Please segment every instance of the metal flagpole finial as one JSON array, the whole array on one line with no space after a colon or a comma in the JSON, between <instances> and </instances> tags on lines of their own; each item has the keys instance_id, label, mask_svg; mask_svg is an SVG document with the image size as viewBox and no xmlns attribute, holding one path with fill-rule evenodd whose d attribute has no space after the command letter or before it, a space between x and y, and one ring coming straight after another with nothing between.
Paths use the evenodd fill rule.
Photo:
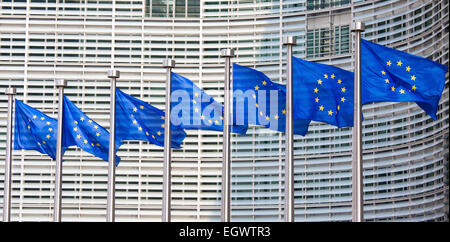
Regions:
<instances>
[{"instance_id":1,"label":"metal flagpole finial","mask_svg":"<svg viewBox=\"0 0 450 242\"><path fill-rule=\"evenodd\" d=\"M351 25L351 31L354 32L364 32L365 30L365 24L362 22L352 22Z\"/></svg>"},{"instance_id":2,"label":"metal flagpole finial","mask_svg":"<svg viewBox=\"0 0 450 242\"><path fill-rule=\"evenodd\" d=\"M284 36L282 40L283 40L283 45L296 45L297 43L296 37L294 36Z\"/></svg>"},{"instance_id":3,"label":"metal flagpole finial","mask_svg":"<svg viewBox=\"0 0 450 242\"><path fill-rule=\"evenodd\" d=\"M224 58L228 57L231 58L235 56L234 51L234 50L230 48L226 48L221 50L221 55L219 55L223 58Z\"/></svg>"},{"instance_id":4,"label":"metal flagpole finial","mask_svg":"<svg viewBox=\"0 0 450 242\"><path fill-rule=\"evenodd\" d=\"M6 88L5 91L5 95L16 95L16 88Z\"/></svg>"},{"instance_id":5,"label":"metal flagpole finial","mask_svg":"<svg viewBox=\"0 0 450 242\"><path fill-rule=\"evenodd\" d=\"M67 81L63 79L56 79L55 82L55 86L58 87L67 87Z\"/></svg>"},{"instance_id":6,"label":"metal flagpole finial","mask_svg":"<svg viewBox=\"0 0 450 242\"><path fill-rule=\"evenodd\" d=\"M174 68L175 66L175 60L173 60L168 58L168 59L163 60L163 63L162 64L164 68Z\"/></svg>"},{"instance_id":7,"label":"metal flagpole finial","mask_svg":"<svg viewBox=\"0 0 450 242\"><path fill-rule=\"evenodd\" d=\"M111 69L112 70L108 70L107 75L108 78L120 78L120 72L119 70Z\"/></svg>"}]
</instances>

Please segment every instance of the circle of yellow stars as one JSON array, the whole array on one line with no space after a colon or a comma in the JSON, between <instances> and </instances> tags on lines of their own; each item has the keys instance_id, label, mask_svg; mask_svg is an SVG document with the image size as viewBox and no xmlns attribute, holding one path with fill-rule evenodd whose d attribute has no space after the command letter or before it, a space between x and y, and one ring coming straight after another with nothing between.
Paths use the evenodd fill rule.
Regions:
<instances>
[{"instance_id":1,"label":"circle of yellow stars","mask_svg":"<svg viewBox=\"0 0 450 242\"><path fill-rule=\"evenodd\" d=\"M321 112L326 112L328 116L338 115L337 114L341 107L340 105L346 102L345 94L347 93L348 89L343 85L342 80L338 78L335 74L330 74L325 73L322 78L318 79L316 83L316 87L312 90L315 96L314 101L318 107L318 111ZM330 82L330 81L334 81L338 84L339 92L341 96L338 101L339 103L334 108L332 107L326 107L319 101L321 101L319 97L320 89L325 83Z\"/></svg>"},{"instance_id":2,"label":"circle of yellow stars","mask_svg":"<svg viewBox=\"0 0 450 242\"><path fill-rule=\"evenodd\" d=\"M213 119L205 117L202 113L201 101L200 92L194 92L193 95L192 104L193 102L193 112L194 110L193 116L197 116L200 115L200 120L201 118L202 122L208 125L220 125L221 123L222 122L217 119ZM223 116L220 116L220 120L223 120ZM219 112L218 110L214 109L215 112Z\"/></svg>"},{"instance_id":3,"label":"circle of yellow stars","mask_svg":"<svg viewBox=\"0 0 450 242\"><path fill-rule=\"evenodd\" d=\"M39 118L38 119L37 115L33 115L31 118L34 120L32 121L29 117L28 120L29 124L27 125L27 129L31 132L32 132L32 126L34 126L33 128L39 128L43 130L47 131L47 132L42 140L37 142L37 146L38 144L41 148L43 146L41 145L46 145L52 137L52 141L53 139L54 141L55 131L52 127L52 123L43 116ZM44 122L44 126L38 125L37 126L33 123L37 121L38 122Z\"/></svg>"},{"instance_id":4,"label":"circle of yellow stars","mask_svg":"<svg viewBox=\"0 0 450 242\"><path fill-rule=\"evenodd\" d=\"M408 73L409 73L410 79L413 83L410 87L409 92L415 92L417 89L415 82L417 78L412 72L412 70L411 66L407 65L400 60L394 62L390 60L386 61L386 69L380 71L382 76L384 79L384 83L388 86L390 91L402 95L406 94L406 91L404 87L402 87L396 86L392 79L389 78L389 74L386 72L388 68L392 68L396 67L398 69L396 70L403 69Z\"/></svg>"},{"instance_id":5,"label":"circle of yellow stars","mask_svg":"<svg viewBox=\"0 0 450 242\"><path fill-rule=\"evenodd\" d=\"M165 122L163 121L160 125L159 129L157 132L153 132L153 130L152 129L148 129L145 125L141 125L138 121L132 113L130 116L132 120L132 125L135 126L138 131L139 132L145 134L145 136L153 138L154 140L158 139L156 138L163 135L165 126ZM133 107L132 112L137 114L138 110L144 110L145 107L143 105L139 105L139 109L138 107ZM165 120L165 116L161 115L160 118L161 120Z\"/></svg>"},{"instance_id":6,"label":"circle of yellow stars","mask_svg":"<svg viewBox=\"0 0 450 242\"><path fill-rule=\"evenodd\" d=\"M255 104L255 108L257 109L257 113L266 120L270 120L272 118L276 120L277 120L280 118L279 113L271 114L272 117L266 114L266 110L263 111L259 104L258 105L256 94L253 94L252 96L256 103ZM267 81L263 80L264 81L260 81L260 83L261 87L258 84L254 86L254 89L256 92L262 87L267 87ZM285 116L286 114L286 110L282 108L281 115ZM273 86L271 82L269 86Z\"/></svg>"}]
</instances>

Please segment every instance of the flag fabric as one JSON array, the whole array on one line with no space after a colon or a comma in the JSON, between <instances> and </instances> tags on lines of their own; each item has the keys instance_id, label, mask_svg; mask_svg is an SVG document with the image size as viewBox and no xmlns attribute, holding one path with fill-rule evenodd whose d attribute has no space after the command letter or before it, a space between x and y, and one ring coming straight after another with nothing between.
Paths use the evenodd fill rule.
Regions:
<instances>
[{"instance_id":1,"label":"flag fabric","mask_svg":"<svg viewBox=\"0 0 450 242\"><path fill-rule=\"evenodd\" d=\"M220 131L223 131L223 106L196 85L190 80L176 73L172 73L171 92L171 103L172 107L171 118L172 123L176 126L185 129L194 129ZM233 124L231 128L231 132L241 134L246 134L248 127L244 125L238 126Z\"/></svg>"},{"instance_id":2,"label":"flag fabric","mask_svg":"<svg viewBox=\"0 0 450 242\"><path fill-rule=\"evenodd\" d=\"M429 115L435 120L439 102L445 83L445 74L448 70L448 67L428 59L373 43L362 39L361 42L361 54L363 58L361 63L362 95L362 104L385 101L396 102L403 102L414 101Z\"/></svg>"},{"instance_id":3,"label":"flag fabric","mask_svg":"<svg viewBox=\"0 0 450 242\"><path fill-rule=\"evenodd\" d=\"M14 137L14 150L24 149L35 150L43 154L49 155L52 159L56 160L57 130L57 120L48 116L45 114L16 99L15 100L15 114ZM62 154L68 147L63 147Z\"/></svg>"},{"instance_id":4,"label":"flag fabric","mask_svg":"<svg viewBox=\"0 0 450 242\"><path fill-rule=\"evenodd\" d=\"M263 73L254 69L236 64L233 64L233 119L236 124L245 124L262 125L276 131L285 132L286 118L286 89L285 85L278 84L273 82ZM294 134L306 135L310 120L298 119L294 119Z\"/></svg>"},{"instance_id":5,"label":"flag fabric","mask_svg":"<svg viewBox=\"0 0 450 242\"><path fill-rule=\"evenodd\" d=\"M64 101L63 108L64 106L63 125L63 146L75 145L87 152L108 162L109 140L110 135L107 130L91 119L85 114L64 95ZM120 146L121 142L117 140L115 147L117 151ZM115 160L116 166L120 162L120 158L116 155Z\"/></svg>"},{"instance_id":6,"label":"flag fabric","mask_svg":"<svg viewBox=\"0 0 450 242\"><path fill-rule=\"evenodd\" d=\"M129 95L117 88L116 91L116 141L131 140L140 140L147 141L160 146L164 147L165 112L147 103ZM184 130L172 125L171 136L171 148L181 148L181 145L186 135Z\"/></svg>"},{"instance_id":7,"label":"flag fabric","mask_svg":"<svg viewBox=\"0 0 450 242\"><path fill-rule=\"evenodd\" d=\"M333 66L311 62L294 57L292 57L293 67L293 113L294 119L298 118L324 122L339 127L349 127L353 126L353 101L354 79L354 73Z\"/></svg>"}]
</instances>

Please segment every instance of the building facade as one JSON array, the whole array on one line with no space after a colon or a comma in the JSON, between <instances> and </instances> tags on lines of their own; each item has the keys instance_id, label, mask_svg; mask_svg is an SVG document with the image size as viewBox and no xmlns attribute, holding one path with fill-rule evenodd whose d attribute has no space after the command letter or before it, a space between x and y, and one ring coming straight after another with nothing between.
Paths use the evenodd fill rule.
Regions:
<instances>
[{"instance_id":1,"label":"building facade","mask_svg":"<svg viewBox=\"0 0 450 242\"><path fill-rule=\"evenodd\" d=\"M220 49L229 47L235 49L236 57L231 61L262 71L276 82L285 83L285 49L280 41L284 35L297 36L297 44L293 49L294 56L352 70L352 36L349 26L352 21L363 21L367 26L362 38L449 65L449 0L226 0L0 0L0 88L17 87L17 98L53 117L57 117L57 91L54 87L54 79L67 79L66 94L81 110L105 128L109 129L109 82L106 71L114 67L122 72L117 84L119 89L164 110L165 76L162 60L169 57L176 60L175 72L191 79L219 102L223 102L224 59L220 57ZM365 105L363 126L365 219L369 221L448 221L449 105L448 72L445 87L439 106L438 118L435 122L414 103L377 103ZM295 135L295 221L351 221L351 128L337 128L321 123L313 122L306 137ZM246 135L232 135L232 221L283 221L284 195L284 135L261 127L251 126ZM173 151L172 221L220 221L222 136L221 132L189 130L182 149ZM129 140L117 151L122 160L116 171L116 221L161 221L161 211L163 148L146 142ZM62 221L106 221L107 163L73 146L65 152L63 166ZM55 163L50 157L31 150L13 150L12 221L52 221ZM3 193L7 97L0 94L0 197Z\"/></svg>"}]
</instances>

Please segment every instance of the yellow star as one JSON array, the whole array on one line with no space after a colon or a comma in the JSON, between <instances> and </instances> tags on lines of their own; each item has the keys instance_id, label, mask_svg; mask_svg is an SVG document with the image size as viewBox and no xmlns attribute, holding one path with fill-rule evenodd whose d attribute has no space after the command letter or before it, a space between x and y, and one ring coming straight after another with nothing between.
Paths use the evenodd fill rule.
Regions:
<instances>
[{"instance_id":1,"label":"yellow star","mask_svg":"<svg viewBox=\"0 0 450 242\"><path fill-rule=\"evenodd\" d=\"M78 122L76 121L73 122L76 124L78 124Z\"/></svg>"},{"instance_id":2,"label":"yellow star","mask_svg":"<svg viewBox=\"0 0 450 242\"><path fill-rule=\"evenodd\" d=\"M47 137L45 138L50 139L51 136L49 134L45 136Z\"/></svg>"},{"instance_id":3,"label":"yellow star","mask_svg":"<svg viewBox=\"0 0 450 242\"><path fill-rule=\"evenodd\" d=\"M161 127L164 128L165 126L165 124L162 124Z\"/></svg>"},{"instance_id":4,"label":"yellow star","mask_svg":"<svg viewBox=\"0 0 450 242\"><path fill-rule=\"evenodd\" d=\"M133 120L133 124L136 124L138 122L135 120Z\"/></svg>"},{"instance_id":5,"label":"yellow star","mask_svg":"<svg viewBox=\"0 0 450 242\"><path fill-rule=\"evenodd\" d=\"M41 145L40 142L37 142L38 145Z\"/></svg>"},{"instance_id":6,"label":"yellow star","mask_svg":"<svg viewBox=\"0 0 450 242\"><path fill-rule=\"evenodd\" d=\"M205 119L204 115L201 115L201 119L204 120Z\"/></svg>"},{"instance_id":7,"label":"yellow star","mask_svg":"<svg viewBox=\"0 0 450 242\"><path fill-rule=\"evenodd\" d=\"M345 93L346 92L346 88L344 87L345 88L341 88L341 91Z\"/></svg>"},{"instance_id":8,"label":"yellow star","mask_svg":"<svg viewBox=\"0 0 450 242\"><path fill-rule=\"evenodd\" d=\"M327 79L328 79L328 75L326 74L324 74L324 78Z\"/></svg>"},{"instance_id":9,"label":"yellow star","mask_svg":"<svg viewBox=\"0 0 450 242\"><path fill-rule=\"evenodd\" d=\"M403 94L406 92L402 89L400 89L400 93Z\"/></svg>"},{"instance_id":10,"label":"yellow star","mask_svg":"<svg viewBox=\"0 0 450 242\"><path fill-rule=\"evenodd\" d=\"M332 73L331 78L334 79L335 75L333 74Z\"/></svg>"},{"instance_id":11,"label":"yellow star","mask_svg":"<svg viewBox=\"0 0 450 242\"><path fill-rule=\"evenodd\" d=\"M140 109L144 109L144 105L143 107L141 104Z\"/></svg>"},{"instance_id":12,"label":"yellow star","mask_svg":"<svg viewBox=\"0 0 450 242\"><path fill-rule=\"evenodd\" d=\"M46 118L42 117L41 116L41 120L44 120Z\"/></svg>"},{"instance_id":13,"label":"yellow star","mask_svg":"<svg viewBox=\"0 0 450 242\"><path fill-rule=\"evenodd\" d=\"M415 90L417 89L415 85L413 85L412 88L412 90L416 91Z\"/></svg>"},{"instance_id":14,"label":"yellow star","mask_svg":"<svg viewBox=\"0 0 450 242\"><path fill-rule=\"evenodd\" d=\"M46 124L48 125L52 124L51 123L47 121Z\"/></svg>"},{"instance_id":15,"label":"yellow star","mask_svg":"<svg viewBox=\"0 0 450 242\"><path fill-rule=\"evenodd\" d=\"M51 132L52 130L52 128L47 129Z\"/></svg>"},{"instance_id":16,"label":"yellow star","mask_svg":"<svg viewBox=\"0 0 450 242\"><path fill-rule=\"evenodd\" d=\"M255 106L258 107L259 107L258 103L256 103Z\"/></svg>"},{"instance_id":17,"label":"yellow star","mask_svg":"<svg viewBox=\"0 0 450 242\"><path fill-rule=\"evenodd\" d=\"M92 120L88 120L89 123L92 123Z\"/></svg>"},{"instance_id":18,"label":"yellow star","mask_svg":"<svg viewBox=\"0 0 450 242\"><path fill-rule=\"evenodd\" d=\"M256 90L260 89L258 88L260 87L256 85L254 88Z\"/></svg>"},{"instance_id":19,"label":"yellow star","mask_svg":"<svg viewBox=\"0 0 450 242\"><path fill-rule=\"evenodd\" d=\"M318 93L318 89L316 87L314 90L314 93Z\"/></svg>"},{"instance_id":20,"label":"yellow star","mask_svg":"<svg viewBox=\"0 0 450 242\"><path fill-rule=\"evenodd\" d=\"M81 135L79 134L76 136L79 140L81 137Z\"/></svg>"},{"instance_id":21,"label":"yellow star","mask_svg":"<svg viewBox=\"0 0 450 242\"><path fill-rule=\"evenodd\" d=\"M75 131L77 131L77 127L76 127L72 129Z\"/></svg>"},{"instance_id":22,"label":"yellow star","mask_svg":"<svg viewBox=\"0 0 450 242\"><path fill-rule=\"evenodd\" d=\"M90 145L94 147L94 143L90 143L92 144Z\"/></svg>"},{"instance_id":23,"label":"yellow star","mask_svg":"<svg viewBox=\"0 0 450 242\"><path fill-rule=\"evenodd\" d=\"M137 108L135 106L133 109L134 112L137 112Z\"/></svg>"},{"instance_id":24,"label":"yellow star","mask_svg":"<svg viewBox=\"0 0 450 242\"><path fill-rule=\"evenodd\" d=\"M152 138L155 139L155 137L156 136L152 135Z\"/></svg>"},{"instance_id":25,"label":"yellow star","mask_svg":"<svg viewBox=\"0 0 450 242\"><path fill-rule=\"evenodd\" d=\"M315 99L316 104L317 103L319 102L319 98L317 96Z\"/></svg>"},{"instance_id":26,"label":"yellow star","mask_svg":"<svg viewBox=\"0 0 450 242\"><path fill-rule=\"evenodd\" d=\"M95 127L93 128L98 129L98 126L96 125L93 126Z\"/></svg>"},{"instance_id":27,"label":"yellow star","mask_svg":"<svg viewBox=\"0 0 450 242\"><path fill-rule=\"evenodd\" d=\"M263 114L261 110L259 114L262 116L263 116Z\"/></svg>"},{"instance_id":28,"label":"yellow star","mask_svg":"<svg viewBox=\"0 0 450 242\"><path fill-rule=\"evenodd\" d=\"M392 86L391 89L394 93L395 92L395 88L396 87Z\"/></svg>"},{"instance_id":29,"label":"yellow star","mask_svg":"<svg viewBox=\"0 0 450 242\"><path fill-rule=\"evenodd\" d=\"M251 96L255 99L256 99L256 95L254 94Z\"/></svg>"},{"instance_id":30,"label":"yellow star","mask_svg":"<svg viewBox=\"0 0 450 242\"><path fill-rule=\"evenodd\" d=\"M381 71L382 75L385 75L387 73L385 71Z\"/></svg>"},{"instance_id":31,"label":"yellow star","mask_svg":"<svg viewBox=\"0 0 450 242\"><path fill-rule=\"evenodd\" d=\"M279 116L277 115L275 115L274 118L276 120L278 120Z\"/></svg>"},{"instance_id":32,"label":"yellow star","mask_svg":"<svg viewBox=\"0 0 450 242\"><path fill-rule=\"evenodd\" d=\"M345 102L346 98L345 100L345 97L342 97L341 100L341 102Z\"/></svg>"},{"instance_id":33,"label":"yellow star","mask_svg":"<svg viewBox=\"0 0 450 242\"><path fill-rule=\"evenodd\" d=\"M99 147L101 145L98 143L95 145Z\"/></svg>"},{"instance_id":34,"label":"yellow star","mask_svg":"<svg viewBox=\"0 0 450 242\"><path fill-rule=\"evenodd\" d=\"M198 103L194 100L192 100L193 104L194 104Z\"/></svg>"},{"instance_id":35,"label":"yellow star","mask_svg":"<svg viewBox=\"0 0 450 242\"><path fill-rule=\"evenodd\" d=\"M340 110L340 106L338 104L337 109L338 110Z\"/></svg>"},{"instance_id":36,"label":"yellow star","mask_svg":"<svg viewBox=\"0 0 450 242\"><path fill-rule=\"evenodd\" d=\"M406 71L410 72L411 68L409 65L407 68L406 66Z\"/></svg>"},{"instance_id":37,"label":"yellow star","mask_svg":"<svg viewBox=\"0 0 450 242\"><path fill-rule=\"evenodd\" d=\"M329 110L328 112L328 116L329 114L330 116L333 115L333 111Z\"/></svg>"},{"instance_id":38,"label":"yellow star","mask_svg":"<svg viewBox=\"0 0 450 242\"><path fill-rule=\"evenodd\" d=\"M337 82L339 83L337 84L341 84L342 82L343 81L339 79Z\"/></svg>"},{"instance_id":39,"label":"yellow star","mask_svg":"<svg viewBox=\"0 0 450 242\"><path fill-rule=\"evenodd\" d=\"M317 81L319 85L322 84L322 80L318 79L320 80Z\"/></svg>"},{"instance_id":40,"label":"yellow star","mask_svg":"<svg viewBox=\"0 0 450 242\"><path fill-rule=\"evenodd\" d=\"M385 79L385 83L390 83L388 79Z\"/></svg>"},{"instance_id":41,"label":"yellow star","mask_svg":"<svg viewBox=\"0 0 450 242\"><path fill-rule=\"evenodd\" d=\"M32 122L30 121L32 120L28 119L29 122Z\"/></svg>"},{"instance_id":42,"label":"yellow star","mask_svg":"<svg viewBox=\"0 0 450 242\"><path fill-rule=\"evenodd\" d=\"M398 61L397 64L397 66L402 66L403 63L400 61Z\"/></svg>"},{"instance_id":43,"label":"yellow star","mask_svg":"<svg viewBox=\"0 0 450 242\"><path fill-rule=\"evenodd\" d=\"M147 132L145 132L146 136L148 136L150 134Z\"/></svg>"},{"instance_id":44,"label":"yellow star","mask_svg":"<svg viewBox=\"0 0 450 242\"><path fill-rule=\"evenodd\" d=\"M282 110L282 114L286 114L286 110Z\"/></svg>"},{"instance_id":45,"label":"yellow star","mask_svg":"<svg viewBox=\"0 0 450 242\"><path fill-rule=\"evenodd\" d=\"M323 105L322 105L319 107L320 111L323 111L324 109Z\"/></svg>"},{"instance_id":46,"label":"yellow star","mask_svg":"<svg viewBox=\"0 0 450 242\"><path fill-rule=\"evenodd\" d=\"M262 84L265 85L268 83L265 81L263 81Z\"/></svg>"},{"instance_id":47,"label":"yellow star","mask_svg":"<svg viewBox=\"0 0 450 242\"><path fill-rule=\"evenodd\" d=\"M266 120L269 120L270 119L269 116L266 116Z\"/></svg>"},{"instance_id":48,"label":"yellow star","mask_svg":"<svg viewBox=\"0 0 450 242\"><path fill-rule=\"evenodd\" d=\"M219 124L219 121L217 120L215 120L215 124Z\"/></svg>"},{"instance_id":49,"label":"yellow star","mask_svg":"<svg viewBox=\"0 0 450 242\"><path fill-rule=\"evenodd\" d=\"M87 142L86 138L83 142L86 144Z\"/></svg>"},{"instance_id":50,"label":"yellow star","mask_svg":"<svg viewBox=\"0 0 450 242\"><path fill-rule=\"evenodd\" d=\"M86 118L82 117L80 119L81 121L85 121L83 120Z\"/></svg>"},{"instance_id":51,"label":"yellow star","mask_svg":"<svg viewBox=\"0 0 450 242\"><path fill-rule=\"evenodd\" d=\"M28 124L27 128L30 129L30 126Z\"/></svg>"},{"instance_id":52,"label":"yellow star","mask_svg":"<svg viewBox=\"0 0 450 242\"><path fill-rule=\"evenodd\" d=\"M413 75L412 77L411 75L411 80L415 81L416 79L415 75Z\"/></svg>"},{"instance_id":53,"label":"yellow star","mask_svg":"<svg viewBox=\"0 0 450 242\"><path fill-rule=\"evenodd\" d=\"M195 112L199 112L198 108L195 108Z\"/></svg>"},{"instance_id":54,"label":"yellow star","mask_svg":"<svg viewBox=\"0 0 450 242\"><path fill-rule=\"evenodd\" d=\"M33 119L36 119L38 117L35 115L33 115Z\"/></svg>"},{"instance_id":55,"label":"yellow star","mask_svg":"<svg viewBox=\"0 0 450 242\"><path fill-rule=\"evenodd\" d=\"M223 116L221 116L220 119L223 120Z\"/></svg>"},{"instance_id":56,"label":"yellow star","mask_svg":"<svg viewBox=\"0 0 450 242\"><path fill-rule=\"evenodd\" d=\"M212 124L212 120L208 120L209 123Z\"/></svg>"},{"instance_id":57,"label":"yellow star","mask_svg":"<svg viewBox=\"0 0 450 242\"><path fill-rule=\"evenodd\" d=\"M196 92L194 95L195 97L199 97L199 93Z\"/></svg>"},{"instance_id":58,"label":"yellow star","mask_svg":"<svg viewBox=\"0 0 450 242\"><path fill-rule=\"evenodd\" d=\"M164 120L166 118L164 116L160 116L162 117L160 118Z\"/></svg>"},{"instance_id":59,"label":"yellow star","mask_svg":"<svg viewBox=\"0 0 450 242\"><path fill-rule=\"evenodd\" d=\"M100 133L96 133L96 136L100 136Z\"/></svg>"},{"instance_id":60,"label":"yellow star","mask_svg":"<svg viewBox=\"0 0 450 242\"><path fill-rule=\"evenodd\" d=\"M157 133L158 136L161 136L161 132L159 130Z\"/></svg>"},{"instance_id":61,"label":"yellow star","mask_svg":"<svg viewBox=\"0 0 450 242\"><path fill-rule=\"evenodd\" d=\"M140 127L137 128L139 129L137 130L142 131L142 128Z\"/></svg>"},{"instance_id":62,"label":"yellow star","mask_svg":"<svg viewBox=\"0 0 450 242\"><path fill-rule=\"evenodd\" d=\"M392 64L390 60L387 62L388 67L389 66L391 66L391 64Z\"/></svg>"},{"instance_id":63,"label":"yellow star","mask_svg":"<svg viewBox=\"0 0 450 242\"><path fill-rule=\"evenodd\" d=\"M44 144L46 144L46 142L44 141L41 142Z\"/></svg>"}]
</instances>

